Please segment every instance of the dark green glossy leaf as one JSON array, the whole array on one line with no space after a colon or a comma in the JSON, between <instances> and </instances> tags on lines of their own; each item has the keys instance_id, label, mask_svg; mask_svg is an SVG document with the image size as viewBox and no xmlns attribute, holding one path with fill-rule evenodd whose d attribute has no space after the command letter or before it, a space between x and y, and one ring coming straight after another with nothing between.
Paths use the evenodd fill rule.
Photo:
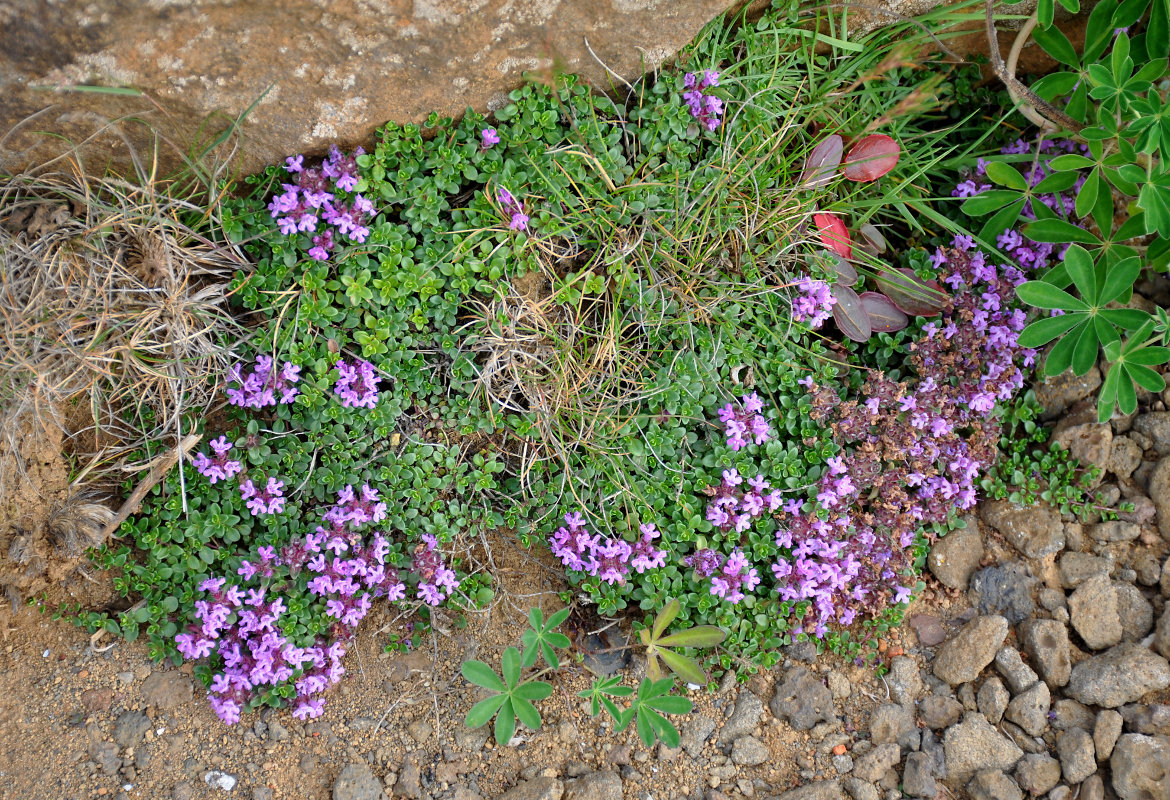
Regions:
<instances>
[{"instance_id":1,"label":"dark green glossy leaf","mask_svg":"<svg viewBox=\"0 0 1170 800\"><path fill-rule=\"evenodd\" d=\"M1036 242L1058 243L1075 242L1099 244L1100 240L1095 235L1081 227L1060 219L1052 219L1034 222L1024 227L1023 234Z\"/></svg>"},{"instance_id":2,"label":"dark green glossy leaf","mask_svg":"<svg viewBox=\"0 0 1170 800\"><path fill-rule=\"evenodd\" d=\"M1016 292L1022 301L1035 307L1052 310L1079 311L1089 311L1089 305L1065 291L1045 281L1029 281L1016 287Z\"/></svg>"},{"instance_id":3,"label":"dark green glossy leaf","mask_svg":"<svg viewBox=\"0 0 1170 800\"><path fill-rule=\"evenodd\" d=\"M1028 325L1020 334L1018 342L1021 347L1032 348L1042 347L1079 324L1083 324L1085 320L1084 314L1064 314L1057 316L1040 319Z\"/></svg>"},{"instance_id":4,"label":"dark green glossy leaf","mask_svg":"<svg viewBox=\"0 0 1170 800\"><path fill-rule=\"evenodd\" d=\"M1083 248L1078 245L1072 245L1067 249L1064 260L1065 268L1085 303L1091 306L1098 305L1098 289L1093 260L1090 254Z\"/></svg>"},{"instance_id":5,"label":"dark green glossy leaf","mask_svg":"<svg viewBox=\"0 0 1170 800\"><path fill-rule=\"evenodd\" d=\"M1148 321L1150 317L1148 313L1139 309L1102 309L1099 314L1111 323L1126 330L1136 330Z\"/></svg>"},{"instance_id":6,"label":"dark green glossy leaf","mask_svg":"<svg viewBox=\"0 0 1170 800\"><path fill-rule=\"evenodd\" d=\"M1032 30L1032 38L1037 43L1051 56L1060 63L1074 67L1079 66L1080 61L1075 49L1069 40L1056 26L1044 28L1038 27Z\"/></svg>"},{"instance_id":7,"label":"dark green glossy leaf","mask_svg":"<svg viewBox=\"0 0 1170 800\"><path fill-rule=\"evenodd\" d=\"M496 713L509 697L501 694L490 697L475 704L466 716L465 723L469 728L479 728L486 724Z\"/></svg>"},{"instance_id":8,"label":"dark green glossy leaf","mask_svg":"<svg viewBox=\"0 0 1170 800\"><path fill-rule=\"evenodd\" d=\"M1015 168L1003 162L993 161L987 164L986 171L986 177L994 183L1019 192L1026 192L1028 188L1028 183L1022 174Z\"/></svg>"},{"instance_id":9,"label":"dark green glossy leaf","mask_svg":"<svg viewBox=\"0 0 1170 800\"><path fill-rule=\"evenodd\" d=\"M500 746L506 746L511 739L515 732L516 726L516 719L513 706L509 697L502 705L496 718L494 729L494 733L496 741Z\"/></svg>"},{"instance_id":10,"label":"dark green glossy leaf","mask_svg":"<svg viewBox=\"0 0 1170 800\"><path fill-rule=\"evenodd\" d=\"M1079 326L1074 332L1059 340L1052 348L1045 362L1044 372L1048 377L1059 375L1070 368L1072 361L1074 350L1085 328Z\"/></svg>"},{"instance_id":11,"label":"dark green glossy leaf","mask_svg":"<svg viewBox=\"0 0 1170 800\"><path fill-rule=\"evenodd\" d=\"M1006 205L1020 198L1019 192L1002 189L990 190L966 199L960 209L969 216L982 216Z\"/></svg>"},{"instance_id":12,"label":"dark green glossy leaf","mask_svg":"<svg viewBox=\"0 0 1170 800\"><path fill-rule=\"evenodd\" d=\"M1150 392L1158 393L1166 389L1165 378L1161 374L1149 367L1133 363L1129 361L1126 365L1126 370L1133 382Z\"/></svg>"},{"instance_id":13,"label":"dark green glossy leaf","mask_svg":"<svg viewBox=\"0 0 1170 800\"><path fill-rule=\"evenodd\" d=\"M1099 340L1094 326L1087 325L1082 328L1072 355L1071 365L1075 375L1084 375L1095 366L1099 347Z\"/></svg>"},{"instance_id":14,"label":"dark green glossy leaf","mask_svg":"<svg viewBox=\"0 0 1170 800\"><path fill-rule=\"evenodd\" d=\"M1099 300L1102 305L1118 300L1127 292L1131 290L1141 271L1142 265L1139 257L1129 257L1109 266Z\"/></svg>"}]
</instances>

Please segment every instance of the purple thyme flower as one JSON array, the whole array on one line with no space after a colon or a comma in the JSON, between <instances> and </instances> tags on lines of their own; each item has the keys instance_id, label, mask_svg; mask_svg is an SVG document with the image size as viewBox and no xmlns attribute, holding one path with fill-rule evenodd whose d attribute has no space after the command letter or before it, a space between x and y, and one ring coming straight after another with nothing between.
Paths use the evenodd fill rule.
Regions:
<instances>
[{"instance_id":1,"label":"purple thyme flower","mask_svg":"<svg viewBox=\"0 0 1170 800\"><path fill-rule=\"evenodd\" d=\"M343 406L354 408L361 407L373 409L378 401L377 384L379 380L371 363L362 359L352 366L343 360L339 360L335 366L340 374L333 391L340 398Z\"/></svg>"},{"instance_id":2,"label":"purple thyme flower","mask_svg":"<svg viewBox=\"0 0 1170 800\"><path fill-rule=\"evenodd\" d=\"M262 354L257 356L252 371L246 375L242 372L242 364L235 364L229 369L228 376L229 383L239 384L235 387L230 386L225 390L230 404L248 408L257 409L277 404L277 392L280 396L279 402L285 404L294 402L299 390L294 386L299 380L300 367L286 361L278 372L272 357Z\"/></svg>"},{"instance_id":3,"label":"purple thyme flower","mask_svg":"<svg viewBox=\"0 0 1170 800\"><path fill-rule=\"evenodd\" d=\"M799 322L807 320L810 328L817 329L831 316L833 306L837 301L826 282L805 276L795 284L803 294L795 298L792 303L794 321Z\"/></svg>"},{"instance_id":4,"label":"purple thyme flower","mask_svg":"<svg viewBox=\"0 0 1170 800\"><path fill-rule=\"evenodd\" d=\"M214 484L220 480L225 480L239 473L242 469L242 463L227 457L233 445L222 435L208 443L216 455L209 457L203 453L197 454L193 460L193 464L200 473L209 479L209 483Z\"/></svg>"},{"instance_id":5,"label":"purple thyme flower","mask_svg":"<svg viewBox=\"0 0 1170 800\"><path fill-rule=\"evenodd\" d=\"M284 509L285 499L283 495L284 483L270 476L263 489L258 489L252 480L248 479L240 484L240 492L253 516L281 513Z\"/></svg>"},{"instance_id":6,"label":"purple thyme flower","mask_svg":"<svg viewBox=\"0 0 1170 800\"><path fill-rule=\"evenodd\" d=\"M486 150L497 144L501 141L497 131L493 128L489 127L481 130L481 149Z\"/></svg>"}]
</instances>

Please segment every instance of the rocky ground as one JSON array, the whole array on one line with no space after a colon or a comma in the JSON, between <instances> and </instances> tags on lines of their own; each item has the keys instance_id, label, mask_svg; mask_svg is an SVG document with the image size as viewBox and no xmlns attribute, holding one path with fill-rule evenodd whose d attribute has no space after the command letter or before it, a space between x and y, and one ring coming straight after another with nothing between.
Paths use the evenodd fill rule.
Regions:
<instances>
[{"instance_id":1,"label":"rocky ground","mask_svg":"<svg viewBox=\"0 0 1170 800\"><path fill-rule=\"evenodd\" d=\"M1135 510L1116 521L1074 521L1043 505L1021 509L1004 502L984 502L963 529L940 541L929 556L929 589L908 612L906 625L882 644L886 675L817 653L808 643L788 647L781 665L740 685L729 677L715 695L695 692L696 710L681 721L682 747L645 749L631 730L616 736L574 696L587 682L584 670L572 666L558 677L541 732L524 732L506 747L495 747L486 730L468 731L460 721L477 696L457 672L463 658L492 659L522 631L521 608L501 605L461 627L447 619L416 653L383 654L384 633L402 621L372 617L347 662L351 673L333 693L323 719L304 725L280 710L254 714L232 729L218 723L189 671L152 664L139 643L98 652L83 632L28 609L0 626L0 796L17 798L295 798L446 800L564 800L778 798L782 800L915 798L1153 800L1170 798L1170 418L1165 398L1147 397L1141 414L1099 426L1087 404L1100 375L1042 385L1037 395L1059 417L1055 435L1084 461L1102 466L1105 497L1129 499ZM518 549L496 554L503 595L531 593L533 574L545 575L546 601L555 602L553 573L535 569L531 556Z\"/></svg>"}]
</instances>

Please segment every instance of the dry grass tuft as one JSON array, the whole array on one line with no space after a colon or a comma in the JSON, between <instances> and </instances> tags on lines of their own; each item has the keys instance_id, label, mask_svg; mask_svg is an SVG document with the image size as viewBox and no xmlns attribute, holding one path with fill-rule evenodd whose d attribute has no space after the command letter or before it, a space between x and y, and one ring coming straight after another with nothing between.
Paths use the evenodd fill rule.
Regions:
<instances>
[{"instance_id":1,"label":"dry grass tuft","mask_svg":"<svg viewBox=\"0 0 1170 800\"><path fill-rule=\"evenodd\" d=\"M62 416L80 404L92 418L92 426L69 430L73 452L106 464L147 442L177 437L182 414L207 410L231 355L227 348L239 328L227 310L228 281L235 270L248 266L237 250L211 241L196 228L206 224L206 209L168 194L168 184L153 180L131 182L112 177L93 179L75 159L66 170L10 178L0 186L0 428L0 442L13 453L20 432L64 425Z\"/></svg>"}]
</instances>

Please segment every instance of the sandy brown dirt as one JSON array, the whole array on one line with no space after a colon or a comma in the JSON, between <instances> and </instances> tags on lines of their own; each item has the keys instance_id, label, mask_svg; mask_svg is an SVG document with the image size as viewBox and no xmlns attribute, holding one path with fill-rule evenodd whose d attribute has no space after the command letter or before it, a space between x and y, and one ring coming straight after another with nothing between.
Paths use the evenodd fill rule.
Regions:
<instances>
[{"instance_id":1,"label":"sandy brown dirt","mask_svg":"<svg viewBox=\"0 0 1170 800\"><path fill-rule=\"evenodd\" d=\"M151 662L145 644L119 641L105 652L94 652L88 633L30 608L0 619L0 797L27 800L70 800L86 798L248 798L268 787L273 798L327 799L340 769L352 761L367 760L388 791L418 785L427 797L450 797L458 786L490 799L544 770L561 777L595 769L625 769L625 797L681 797L711 787L710 769L728 763L712 737L699 759L661 760L659 750L644 747L632 729L614 736L603 718L592 719L576 692L588 686L588 673L571 664L554 677L555 694L540 706L546 723L538 733L522 729L513 746L500 748L487 739L487 728L469 732L461 723L479 692L457 674L462 660L476 657L497 666L503 648L518 641L524 625L522 610L538 602L550 610L557 606L555 574L517 545L493 548L500 599L489 611L468 614L464 628L453 613L436 621L436 629L414 653L384 654L387 637L405 623L385 608L369 615L345 663L349 674L329 693L324 717L304 725L285 710L252 713L235 727L225 727L206 704L205 692L185 666L178 670ZM742 767L720 790L732 797L766 794L798 784L801 764L834 773L808 732L797 732L765 713L757 734L773 756L759 767ZM854 691L841 708L849 728L864 732L871 710L889 695L872 670L822 656L810 667L825 674L831 667L847 677ZM722 723L735 700L731 688L717 693L691 692L697 711ZM130 748L114 743L119 720L142 711L151 722L142 739ZM240 781L230 795L203 782L208 770L224 771ZM907 627L889 637L887 654L913 651L914 633ZM777 675L765 673L753 677L747 686L768 703ZM102 593L100 586L80 600L95 601ZM958 611L934 605L929 610L944 615ZM102 770L103 756L115 773Z\"/></svg>"}]
</instances>

